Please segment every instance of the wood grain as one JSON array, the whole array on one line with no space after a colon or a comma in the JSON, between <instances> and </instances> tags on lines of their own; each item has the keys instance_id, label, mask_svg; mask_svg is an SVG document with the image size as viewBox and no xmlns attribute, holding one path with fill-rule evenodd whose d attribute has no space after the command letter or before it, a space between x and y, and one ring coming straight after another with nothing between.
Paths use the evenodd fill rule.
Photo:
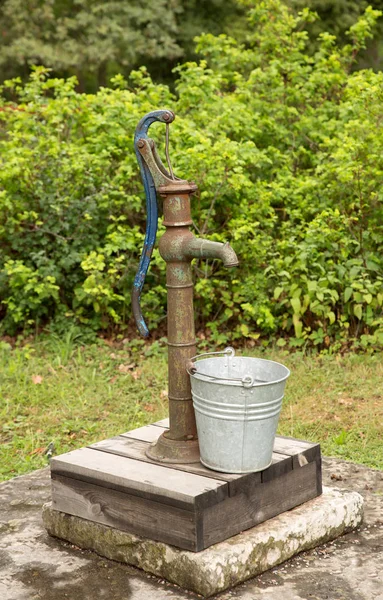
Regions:
<instances>
[{"instance_id":1,"label":"wood grain","mask_svg":"<svg viewBox=\"0 0 383 600\"><path fill-rule=\"evenodd\" d=\"M305 441L292 438L288 438L283 436L277 436L275 442L274 451L280 452L291 455L293 459L293 468L298 468L316 460L320 455L320 444Z\"/></svg>"},{"instance_id":2,"label":"wood grain","mask_svg":"<svg viewBox=\"0 0 383 600\"><path fill-rule=\"evenodd\" d=\"M54 475L52 481L52 507L57 510L89 520L170 544L189 550L196 551L197 547L195 517L193 512L127 494L74 479Z\"/></svg>"},{"instance_id":3,"label":"wood grain","mask_svg":"<svg viewBox=\"0 0 383 600\"><path fill-rule=\"evenodd\" d=\"M155 426L158 426L167 429L169 429L169 418L165 418L165 419L158 421L152 424Z\"/></svg>"},{"instance_id":4,"label":"wood grain","mask_svg":"<svg viewBox=\"0 0 383 600\"><path fill-rule=\"evenodd\" d=\"M128 432L122 434L122 437L135 439L150 443L155 442L163 432L165 429L155 425L147 425Z\"/></svg>"},{"instance_id":5,"label":"wood grain","mask_svg":"<svg viewBox=\"0 0 383 600\"><path fill-rule=\"evenodd\" d=\"M277 478L293 470L293 460L291 456L287 454L279 454L273 453L273 459L275 458L269 468L268 468L261 472L261 478L262 484L272 480Z\"/></svg>"},{"instance_id":6,"label":"wood grain","mask_svg":"<svg viewBox=\"0 0 383 600\"><path fill-rule=\"evenodd\" d=\"M319 495L322 491L320 445L277 435L271 467L261 472L246 474L226 474L209 470L201 464L179 465L155 463L146 456L145 451L150 443L156 440L168 425L167 419L159 422L54 458L51 462L53 503L54 509L193 551L198 551L277 515Z\"/></svg>"},{"instance_id":7,"label":"wood grain","mask_svg":"<svg viewBox=\"0 0 383 600\"><path fill-rule=\"evenodd\" d=\"M92 444L89 448L118 455L132 458L153 464L159 464L147 457L145 452L148 447L148 443L138 439L130 438L123 435ZM205 467L200 462L188 464L166 464L166 467L169 468L187 472L210 478L228 482L240 478L242 475L234 474L226 474L211 470Z\"/></svg>"},{"instance_id":8,"label":"wood grain","mask_svg":"<svg viewBox=\"0 0 383 600\"><path fill-rule=\"evenodd\" d=\"M139 428L130 432L105 440L96 443L89 446L92 449L132 458L153 464L157 464L146 456L145 451L148 447L148 443L155 441L163 431L163 427L158 422L152 425ZM194 463L190 464L166 464L167 468L170 468L200 475L219 480L229 482L229 495L234 495L241 485L241 481L249 478L261 481L262 476L261 473L244 474L227 474L212 470L205 467L200 463ZM267 470L263 471L265 480L269 480L292 469L292 463L290 455L278 452L274 452L272 456L272 464ZM169 420L162 421L165 423Z\"/></svg>"},{"instance_id":9,"label":"wood grain","mask_svg":"<svg viewBox=\"0 0 383 600\"><path fill-rule=\"evenodd\" d=\"M222 501L229 493L226 482L172 469L159 464L153 464L87 448L82 448L51 459L51 472L56 474L73 478L162 502L190 510Z\"/></svg>"},{"instance_id":10,"label":"wood grain","mask_svg":"<svg viewBox=\"0 0 383 600\"><path fill-rule=\"evenodd\" d=\"M271 481L255 485L247 490L216 505L208 508L203 513L203 547L205 548L213 544L226 539L242 531L254 526L317 496L316 462L312 462L298 469L293 470Z\"/></svg>"}]
</instances>

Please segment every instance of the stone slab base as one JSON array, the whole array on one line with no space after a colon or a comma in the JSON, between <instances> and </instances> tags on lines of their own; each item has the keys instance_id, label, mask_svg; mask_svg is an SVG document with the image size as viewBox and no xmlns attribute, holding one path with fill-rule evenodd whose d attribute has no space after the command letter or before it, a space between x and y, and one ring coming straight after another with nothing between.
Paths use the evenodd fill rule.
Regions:
<instances>
[{"instance_id":1,"label":"stone slab base","mask_svg":"<svg viewBox=\"0 0 383 600\"><path fill-rule=\"evenodd\" d=\"M132 565L207 597L222 591L261 573L283 562L299 553L334 539L358 526L363 519L363 500L360 493L324 488L323 494L290 511L286 512L244 532L197 553L179 549L161 542L152 541L126 532L54 510L49 503L43 507L43 520L47 531L53 536L64 539L82 548L90 549L107 558Z\"/></svg>"}]
</instances>

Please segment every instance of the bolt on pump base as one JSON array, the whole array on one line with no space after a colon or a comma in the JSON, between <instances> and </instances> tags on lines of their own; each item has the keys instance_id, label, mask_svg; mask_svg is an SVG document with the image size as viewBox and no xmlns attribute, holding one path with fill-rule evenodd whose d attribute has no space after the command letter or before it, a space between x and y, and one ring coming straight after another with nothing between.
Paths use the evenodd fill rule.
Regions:
<instances>
[{"instance_id":1,"label":"bolt on pump base","mask_svg":"<svg viewBox=\"0 0 383 600\"><path fill-rule=\"evenodd\" d=\"M190 379L187 369L188 362L196 353L193 301L193 286L191 262L194 258L216 258L222 260L226 267L238 266L238 259L230 245L195 237L189 228L192 224L190 204L192 196L198 188L194 183L174 177L170 163L168 147L169 125L176 116L169 110L157 110L145 115L138 124L135 134L135 149L140 168L146 194L147 224L144 246L134 284L132 295L132 303L133 313L140 333L146 338L149 334L140 307L140 297L156 237L158 216L157 193L163 198L163 222L167 230L159 241L159 251L166 264L166 284L168 295L168 366L169 430L162 434L156 443L149 447L147 454L154 461L177 463L190 463L199 461L199 451L196 426L191 393ZM161 162L154 143L147 135L150 125L157 121L166 123L166 154L169 170Z\"/></svg>"}]
</instances>

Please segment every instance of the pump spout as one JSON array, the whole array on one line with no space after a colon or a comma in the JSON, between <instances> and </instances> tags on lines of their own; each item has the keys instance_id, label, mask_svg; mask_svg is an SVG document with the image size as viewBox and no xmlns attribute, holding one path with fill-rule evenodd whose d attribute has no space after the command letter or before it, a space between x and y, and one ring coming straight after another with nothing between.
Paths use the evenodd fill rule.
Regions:
<instances>
[{"instance_id":1,"label":"pump spout","mask_svg":"<svg viewBox=\"0 0 383 600\"><path fill-rule=\"evenodd\" d=\"M216 258L221 260L225 267L236 267L239 263L237 256L235 252L228 242L224 243L216 242L201 238L198 238L193 236L193 238L186 241L185 254L188 258Z\"/></svg>"},{"instance_id":2,"label":"pump spout","mask_svg":"<svg viewBox=\"0 0 383 600\"><path fill-rule=\"evenodd\" d=\"M238 266L239 262L236 254L228 242L224 243L216 242L206 239L197 237L185 227L176 227L168 229L159 241L159 250L162 257L167 263L178 263L186 261L190 262L193 258L220 259L223 263L225 267L233 267Z\"/></svg>"}]
</instances>

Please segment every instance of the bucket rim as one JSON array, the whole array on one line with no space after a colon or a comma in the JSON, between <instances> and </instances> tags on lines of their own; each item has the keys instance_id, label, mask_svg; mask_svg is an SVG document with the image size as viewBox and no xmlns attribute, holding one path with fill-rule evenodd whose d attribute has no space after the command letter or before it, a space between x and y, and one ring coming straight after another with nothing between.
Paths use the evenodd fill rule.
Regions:
<instances>
[{"instance_id":1,"label":"bucket rim","mask_svg":"<svg viewBox=\"0 0 383 600\"><path fill-rule=\"evenodd\" d=\"M271 381L263 382L253 381L250 386L239 379L236 380L232 378L216 377L204 373L200 373L196 370L187 368L187 371L191 377L198 379L198 380L223 385L219 382L224 381L231 383L228 385L233 385L237 387L253 388L254 387L264 387L277 384L286 381L291 374L290 369L283 364L272 360L254 357L244 356L235 356L236 360L243 358L276 365L285 369L286 373L283 377ZM205 358L202 360L217 360L218 357L211 357L209 358ZM198 361L194 363L194 368L199 363L203 361ZM224 353L218 353L223 355Z\"/></svg>"}]
</instances>

